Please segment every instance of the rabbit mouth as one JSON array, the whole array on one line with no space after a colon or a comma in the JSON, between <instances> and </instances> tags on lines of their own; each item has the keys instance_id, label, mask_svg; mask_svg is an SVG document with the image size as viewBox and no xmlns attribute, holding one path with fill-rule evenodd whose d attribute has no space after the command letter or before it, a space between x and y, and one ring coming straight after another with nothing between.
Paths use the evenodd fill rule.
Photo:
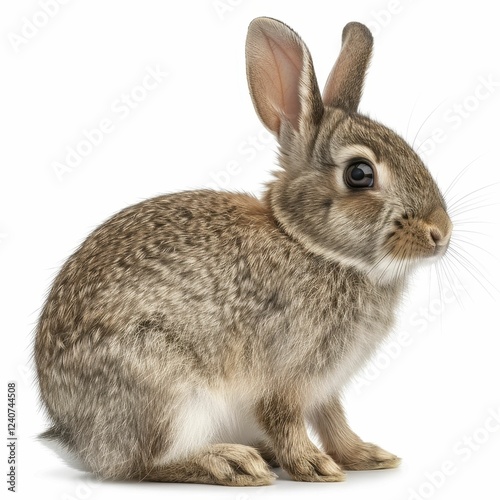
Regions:
<instances>
[{"instance_id":1,"label":"rabbit mouth","mask_svg":"<svg viewBox=\"0 0 500 500\"><path fill-rule=\"evenodd\" d=\"M445 255L448 249L450 242L450 240L449 240L445 242L447 243L441 244L436 244L433 256L430 257L432 258L439 259Z\"/></svg>"}]
</instances>

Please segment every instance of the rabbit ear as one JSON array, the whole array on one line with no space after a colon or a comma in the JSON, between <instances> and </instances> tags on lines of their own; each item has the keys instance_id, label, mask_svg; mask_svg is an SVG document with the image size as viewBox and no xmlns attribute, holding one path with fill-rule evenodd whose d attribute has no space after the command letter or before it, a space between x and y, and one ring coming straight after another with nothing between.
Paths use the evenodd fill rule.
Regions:
<instances>
[{"instance_id":1,"label":"rabbit ear","mask_svg":"<svg viewBox=\"0 0 500 500\"><path fill-rule=\"evenodd\" d=\"M325 105L343 108L344 110L353 112L357 110L361 97L365 75L370 59L372 50L373 40L372 34L366 26L360 23L352 22L346 25L342 34L342 48L339 56L329 76L323 92L323 101Z\"/></svg>"},{"instance_id":2,"label":"rabbit ear","mask_svg":"<svg viewBox=\"0 0 500 500\"><path fill-rule=\"evenodd\" d=\"M302 132L311 125L319 123L324 109L309 51L298 35L285 24L273 19L261 17L253 20L249 26L246 44L246 60L248 84L256 112L267 128L278 135L283 121L289 122L296 131Z\"/></svg>"}]
</instances>

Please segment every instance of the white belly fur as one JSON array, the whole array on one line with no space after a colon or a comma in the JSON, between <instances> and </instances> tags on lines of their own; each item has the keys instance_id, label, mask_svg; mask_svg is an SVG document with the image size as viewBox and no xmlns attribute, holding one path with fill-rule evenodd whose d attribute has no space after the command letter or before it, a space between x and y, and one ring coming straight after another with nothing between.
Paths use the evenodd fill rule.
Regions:
<instances>
[{"instance_id":1,"label":"white belly fur","mask_svg":"<svg viewBox=\"0 0 500 500\"><path fill-rule=\"evenodd\" d=\"M253 409L254 399L243 389L236 391L232 389L217 392L200 389L185 399L177 413L176 421L173 425L174 440L166 453L157 463L164 464L182 459L196 452L213 443L235 443L249 445L256 445L264 436L257 423Z\"/></svg>"}]
</instances>

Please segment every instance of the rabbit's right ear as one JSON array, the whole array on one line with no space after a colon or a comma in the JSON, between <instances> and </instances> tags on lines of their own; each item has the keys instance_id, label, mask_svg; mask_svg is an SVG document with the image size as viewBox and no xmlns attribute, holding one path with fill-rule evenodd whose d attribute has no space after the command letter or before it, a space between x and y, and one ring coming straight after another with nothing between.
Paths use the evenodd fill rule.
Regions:
<instances>
[{"instance_id":1,"label":"rabbit's right ear","mask_svg":"<svg viewBox=\"0 0 500 500\"><path fill-rule=\"evenodd\" d=\"M246 44L246 60L248 84L256 112L266 127L278 136L285 120L299 133L304 132L311 126L320 122L324 109L309 51L298 35L284 23L270 18L261 17L253 20L249 26Z\"/></svg>"}]
</instances>

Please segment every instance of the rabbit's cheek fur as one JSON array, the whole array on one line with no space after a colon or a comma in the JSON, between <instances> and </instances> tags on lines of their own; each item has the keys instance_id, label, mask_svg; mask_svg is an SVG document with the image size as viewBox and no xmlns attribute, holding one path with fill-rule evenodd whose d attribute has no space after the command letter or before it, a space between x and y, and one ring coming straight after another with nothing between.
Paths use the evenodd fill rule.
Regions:
<instances>
[{"instance_id":1,"label":"rabbit's cheek fur","mask_svg":"<svg viewBox=\"0 0 500 500\"><path fill-rule=\"evenodd\" d=\"M348 266L353 266L365 272L369 272L386 250L383 245L387 229L386 222L392 211L387 205L382 194L378 192L351 192L338 185L342 173L339 168L334 168L321 179L312 181L313 174L289 181L285 175L279 176L275 186L271 186L271 203L277 218L289 232L314 253Z\"/></svg>"}]
</instances>

